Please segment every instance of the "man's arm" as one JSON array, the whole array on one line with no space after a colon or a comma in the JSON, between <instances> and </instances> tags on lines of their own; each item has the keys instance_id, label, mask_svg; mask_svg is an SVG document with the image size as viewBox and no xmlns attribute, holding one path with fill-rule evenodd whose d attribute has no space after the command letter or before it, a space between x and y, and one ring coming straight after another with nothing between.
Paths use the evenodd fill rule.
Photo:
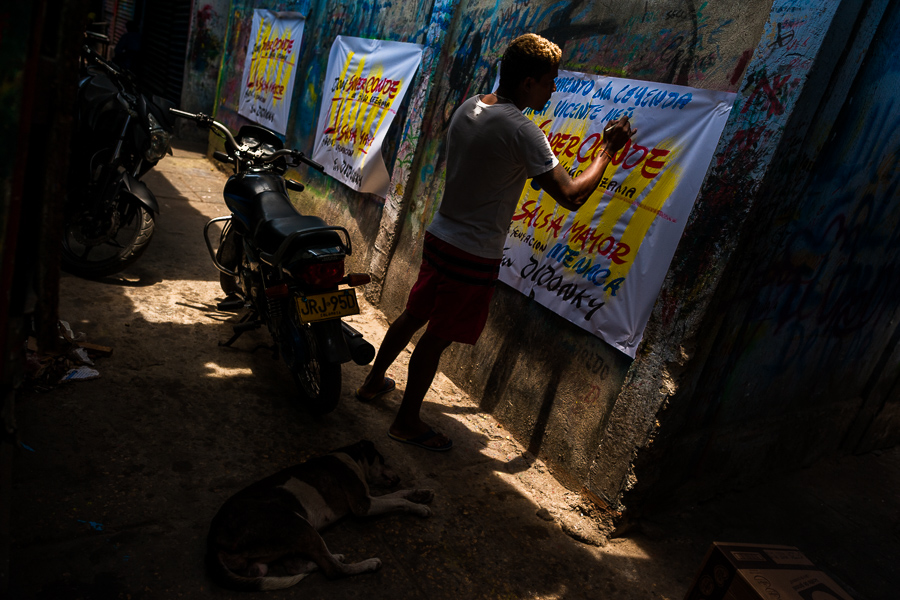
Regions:
<instances>
[{"instance_id":1,"label":"man's arm","mask_svg":"<svg viewBox=\"0 0 900 600\"><path fill-rule=\"evenodd\" d=\"M630 127L627 117L623 116L605 130L598 155L585 170L582 174L573 179L561 164L547 172L533 178L555 201L568 210L576 210L582 206L597 188L613 154L621 149L637 130Z\"/></svg>"}]
</instances>

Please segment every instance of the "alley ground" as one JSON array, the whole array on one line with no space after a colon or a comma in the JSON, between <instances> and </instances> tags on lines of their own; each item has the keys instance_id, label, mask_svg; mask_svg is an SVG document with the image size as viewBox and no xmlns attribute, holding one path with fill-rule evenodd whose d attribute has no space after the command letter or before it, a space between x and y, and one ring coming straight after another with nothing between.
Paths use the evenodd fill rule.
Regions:
<instances>
[{"instance_id":1,"label":"alley ground","mask_svg":"<svg viewBox=\"0 0 900 600\"><path fill-rule=\"evenodd\" d=\"M163 205L156 235L147 254L130 270L98 282L63 275L59 316L88 342L113 347L112 355L95 361L100 378L29 392L19 399L17 409L20 443L14 461L10 598L247 598L215 587L204 574L204 541L209 521L224 500L243 486L288 465L362 439L373 440L407 487L427 487L437 491L430 520L402 515L341 522L324 534L330 548L353 561L379 556L385 565L380 571L333 582L316 573L290 590L266 593L266 597L432 599L531 598L682 599L712 540L797 545L861 600L900 598L900 453L896 450L837 460L696 506L678 506L646 523L643 529L599 547L577 541L597 536L578 496L559 486L541 462L528 455L491 416L440 374L426 401L424 417L455 440L456 447L448 454L431 453L390 441L385 433L405 386L406 352L389 374L397 379L399 390L371 404L359 404L352 396L367 368L345 365L341 406L323 418L308 417L293 400L294 386L283 364L255 346L267 343L265 331L247 333L230 349L216 345L229 337L234 315L215 310L219 282L201 237L207 219L226 214L220 194L225 178L201 153L181 148L144 179ZM352 324L377 346L388 324L377 310L366 304Z\"/></svg>"}]
</instances>

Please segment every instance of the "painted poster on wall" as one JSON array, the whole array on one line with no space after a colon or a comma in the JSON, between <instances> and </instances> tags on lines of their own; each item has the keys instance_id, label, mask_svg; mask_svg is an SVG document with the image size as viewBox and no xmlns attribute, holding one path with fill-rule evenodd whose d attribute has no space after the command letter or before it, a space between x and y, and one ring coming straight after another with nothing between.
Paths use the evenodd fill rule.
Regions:
<instances>
[{"instance_id":1,"label":"painted poster on wall","mask_svg":"<svg viewBox=\"0 0 900 600\"><path fill-rule=\"evenodd\" d=\"M555 94L541 112L526 110L526 114L545 132L562 165L575 177L599 154L603 128L625 113L638 131L635 138L614 156L596 192L578 212L564 209L531 182L525 187L509 229L500 279L633 358L732 106L736 94L662 84L560 71Z\"/></svg>"},{"instance_id":2,"label":"painted poster on wall","mask_svg":"<svg viewBox=\"0 0 900 600\"><path fill-rule=\"evenodd\" d=\"M383 140L409 87L422 58L423 45L339 36L334 41L330 54L312 158L324 165L327 173L355 190L384 197L388 195L390 178L381 153Z\"/></svg>"},{"instance_id":3,"label":"painted poster on wall","mask_svg":"<svg viewBox=\"0 0 900 600\"><path fill-rule=\"evenodd\" d=\"M257 123L282 134L286 132L299 52L303 33L305 20L300 13L278 12L256 9L253 14L250 38L244 66L242 91L238 109L238 113Z\"/></svg>"}]
</instances>

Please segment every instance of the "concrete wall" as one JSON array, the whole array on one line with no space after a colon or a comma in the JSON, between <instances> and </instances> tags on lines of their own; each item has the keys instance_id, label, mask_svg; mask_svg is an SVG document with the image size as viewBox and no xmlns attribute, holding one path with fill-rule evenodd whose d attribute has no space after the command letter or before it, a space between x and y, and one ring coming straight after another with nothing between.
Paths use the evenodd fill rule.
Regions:
<instances>
[{"instance_id":1,"label":"concrete wall","mask_svg":"<svg viewBox=\"0 0 900 600\"><path fill-rule=\"evenodd\" d=\"M793 0L778 0L773 4L758 43L745 55L747 63L743 76L735 74L740 85L735 103L690 219L647 328L640 352L615 403L591 470L589 488L616 512L622 512L621 493L642 480L651 488L646 472L637 476L633 461L640 456L642 465L652 464L649 446L653 438L669 430L658 431L665 406L674 406L680 397L688 405L692 398L683 388L694 370L709 353L723 350L700 346L700 339L708 333L717 312L710 309L716 299L728 305L729 291L720 287L725 267L733 260L736 273L748 268L733 257L745 239L742 235L749 216L766 204L779 180L779 173L788 172L794 162L779 151L804 138L844 44L825 44L826 37L836 20L838 3ZM678 462L690 464L692 458L680 455ZM744 473L765 473L749 467ZM734 446L735 455L742 455L739 446ZM649 478L656 482L656 471Z\"/></svg>"},{"instance_id":2,"label":"concrete wall","mask_svg":"<svg viewBox=\"0 0 900 600\"><path fill-rule=\"evenodd\" d=\"M776 156L765 175L742 237L696 338L697 359L689 365L663 416L658 440L637 466L638 484L631 501L649 510L687 479L704 484L701 493L716 489L723 481L735 485L759 480L760 476L807 465L826 455L896 445L900 439L900 326L900 263L898 259L900 112L895 99L900 87L900 4L884 2L843 3L830 23L814 66L797 65L810 74L813 84L794 109ZM797 66L767 58L756 65L771 81L795 78ZM792 29L791 41L806 40L809 29ZM808 13L802 16L807 23L824 15ZM757 134L752 127L740 138L746 141ZM736 149L749 148L749 144L735 140ZM775 29L763 41L777 41ZM774 97L769 107L779 110Z\"/></svg>"},{"instance_id":3,"label":"concrete wall","mask_svg":"<svg viewBox=\"0 0 900 600\"><path fill-rule=\"evenodd\" d=\"M186 111L213 114L215 103L218 80L224 53L231 0L193 0L189 37L186 54L181 102L179 108ZM180 138L194 140L207 140L207 134L189 122L181 121L178 125L178 134Z\"/></svg>"},{"instance_id":4,"label":"concrete wall","mask_svg":"<svg viewBox=\"0 0 900 600\"><path fill-rule=\"evenodd\" d=\"M244 122L235 112L252 8L300 10L308 15L287 137L290 146L310 150L329 49L336 34L423 43L424 60L391 139L393 178L388 198L359 194L325 176L301 173L311 186L294 200L299 207L350 229L357 250L352 267L369 270L376 279L366 292L392 318L401 312L419 265L423 232L436 211L444 188L445 134L454 108L471 94L489 91L500 55L510 40L527 31L542 33L563 47L563 68L737 93L737 100L634 361L518 293L499 285L485 334L475 347L453 346L441 368L477 398L564 481L607 509L612 523L625 507L622 494L633 488L631 505L650 502L694 475L725 483L803 464L839 447L841 438L856 447L896 443L898 411L895 401L898 365L894 265L877 251L892 241L896 214L889 209L896 190L896 140L889 136L896 109L889 103L896 86L886 21L887 0L751 0L710 3L679 0L623 0L611 12L599 3L436 0L431 4L388 2L231 0L216 105L217 117L235 127ZM858 80L857 72L878 30L881 52ZM868 123L888 120L876 141L859 135ZM853 140L845 150L833 147L832 134ZM842 114L851 97L867 111ZM759 469L747 469L760 455L768 458Z\"/></svg>"}]
</instances>

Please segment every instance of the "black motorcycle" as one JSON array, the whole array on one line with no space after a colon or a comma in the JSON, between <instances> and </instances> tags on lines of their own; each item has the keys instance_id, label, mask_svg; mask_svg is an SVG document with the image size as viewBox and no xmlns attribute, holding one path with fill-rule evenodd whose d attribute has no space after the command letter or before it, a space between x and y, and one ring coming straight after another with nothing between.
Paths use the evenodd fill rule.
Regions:
<instances>
[{"instance_id":1,"label":"black motorcycle","mask_svg":"<svg viewBox=\"0 0 900 600\"><path fill-rule=\"evenodd\" d=\"M225 125L208 116L171 109L172 114L194 121L224 138L226 152L216 151L213 158L233 166L234 172L225 185L223 197L232 215L213 219L204 228L204 237L213 262L220 273L220 283L227 296L217 307L224 311L247 309L228 341L221 344L230 346L242 333L266 325L274 341L273 350L287 365L298 388L301 401L311 413L322 415L337 407L341 391L341 365L351 360L361 365L370 363L376 353L374 347L340 318L360 313L355 288L370 282L369 274L345 274L344 259L352 253L351 240L346 228L328 225L319 217L300 214L291 203L287 190L303 191L301 182L283 177L288 167L303 163L321 171L323 167L298 151L286 148L275 133L260 126L244 125L235 138ZM223 226L215 251L209 234L215 223Z\"/></svg>"},{"instance_id":2,"label":"black motorcycle","mask_svg":"<svg viewBox=\"0 0 900 600\"><path fill-rule=\"evenodd\" d=\"M93 278L106 276L121 271L136 261L148 247L154 231L155 215L159 213L159 205L151 190L139 179L167 154L171 154L170 137L173 121L167 111L175 103L143 93L134 75L106 60L88 46L83 46L82 77L79 83L75 131L71 164L70 181L61 251L61 262L63 269L77 275Z\"/></svg>"}]
</instances>

